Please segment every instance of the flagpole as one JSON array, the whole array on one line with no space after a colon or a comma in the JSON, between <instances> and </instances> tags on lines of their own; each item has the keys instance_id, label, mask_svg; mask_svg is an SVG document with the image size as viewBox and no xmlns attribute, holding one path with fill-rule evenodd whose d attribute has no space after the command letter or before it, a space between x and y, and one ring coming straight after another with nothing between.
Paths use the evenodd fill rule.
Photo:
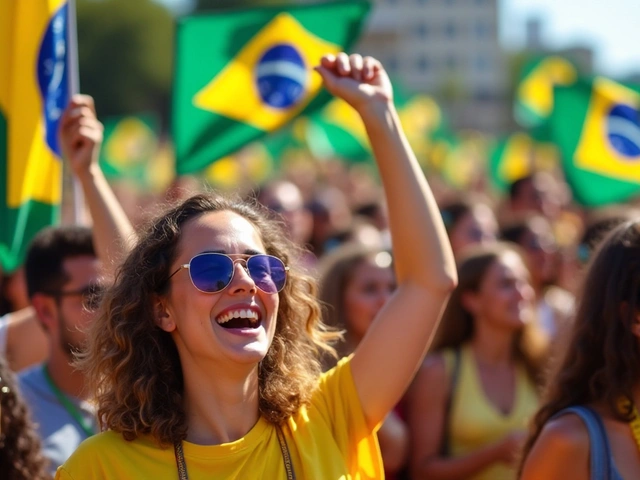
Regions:
<instances>
[{"instance_id":1,"label":"flagpole","mask_svg":"<svg viewBox=\"0 0 640 480\"><path fill-rule=\"evenodd\" d=\"M68 80L70 97L80 92L79 70L78 59L78 50L75 0L68 0L68 42L69 74ZM78 179L74 177L72 181L73 189L73 224L83 224L85 219L84 216L84 196Z\"/></svg>"}]
</instances>

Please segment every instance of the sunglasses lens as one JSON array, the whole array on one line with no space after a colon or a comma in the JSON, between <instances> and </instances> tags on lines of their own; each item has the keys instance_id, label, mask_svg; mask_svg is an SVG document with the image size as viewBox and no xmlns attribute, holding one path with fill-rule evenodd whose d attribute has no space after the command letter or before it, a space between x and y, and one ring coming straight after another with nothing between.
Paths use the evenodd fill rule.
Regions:
<instances>
[{"instance_id":1,"label":"sunglasses lens","mask_svg":"<svg viewBox=\"0 0 640 480\"><path fill-rule=\"evenodd\" d=\"M284 263L279 259L275 257L267 255L254 255L247 260L247 266L250 275L258 288L266 293L277 293L283 289L286 281L286 269Z\"/></svg>"},{"instance_id":2,"label":"sunglasses lens","mask_svg":"<svg viewBox=\"0 0 640 480\"><path fill-rule=\"evenodd\" d=\"M189 271L193 284L200 290L204 292L211 293L217 292L223 290L229 283L233 275L233 263L231 259L225 255L215 254L203 254L195 257L191 260Z\"/></svg>"}]
</instances>

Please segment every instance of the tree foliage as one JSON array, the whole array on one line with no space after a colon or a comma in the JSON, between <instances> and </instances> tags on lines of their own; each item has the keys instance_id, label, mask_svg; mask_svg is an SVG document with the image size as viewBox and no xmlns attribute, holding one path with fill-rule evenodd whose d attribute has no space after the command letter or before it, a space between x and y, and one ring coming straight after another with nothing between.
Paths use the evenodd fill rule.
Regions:
<instances>
[{"instance_id":1,"label":"tree foliage","mask_svg":"<svg viewBox=\"0 0 640 480\"><path fill-rule=\"evenodd\" d=\"M77 11L78 49L81 91L94 96L99 115L127 114L143 111L155 111L167 115L172 75L174 24L172 16L165 7L150 0L77 0Z\"/></svg>"}]
</instances>

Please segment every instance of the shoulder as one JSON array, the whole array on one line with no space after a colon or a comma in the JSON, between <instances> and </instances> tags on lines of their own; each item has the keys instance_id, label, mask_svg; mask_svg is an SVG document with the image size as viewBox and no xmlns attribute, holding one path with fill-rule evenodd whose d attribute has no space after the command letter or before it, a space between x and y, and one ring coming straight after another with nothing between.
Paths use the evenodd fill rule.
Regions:
<instances>
[{"instance_id":1,"label":"shoulder","mask_svg":"<svg viewBox=\"0 0 640 480\"><path fill-rule=\"evenodd\" d=\"M527 480L541 478L570 480L576 478L588 478L589 470L589 447L590 443L588 431L582 420L575 414L567 413L548 422L543 428L524 464L522 480Z\"/></svg>"},{"instance_id":2,"label":"shoulder","mask_svg":"<svg viewBox=\"0 0 640 480\"><path fill-rule=\"evenodd\" d=\"M111 459L119 456L122 450L130 450L132 445L141 445L147 443L146 440L139 438L132 441L128 441L119 433L112 431L106 431L89 437L80 444L64 465L67 470L72 471L83 465L97 465L104 462L109 462Z\"/></svg>"},{"instance_id":3,"label":"shoulder","mask_svg":"<svg viewBox=\"0 0 640 480\"><path fill-rule=\"evenodd\" d=\"M27 393L30 391L35 392L43 389L46 385L46 379L43 371L44 365L39 364L22 371L18 374L17 378L21 393Z\"/></svg>"},{"instance_id":4,"label":"shoulder","mask_svg":"<svg viewBox=\"0 0 640 480\"><path fill-rule=\"evenodd\" d=\"M448 351L428 355L421 364L410 389L409 394L419 392L428 389L430 397L434 398L444 394L449 388L450 379L448 373Z\"/></svg>"}]
</instances>

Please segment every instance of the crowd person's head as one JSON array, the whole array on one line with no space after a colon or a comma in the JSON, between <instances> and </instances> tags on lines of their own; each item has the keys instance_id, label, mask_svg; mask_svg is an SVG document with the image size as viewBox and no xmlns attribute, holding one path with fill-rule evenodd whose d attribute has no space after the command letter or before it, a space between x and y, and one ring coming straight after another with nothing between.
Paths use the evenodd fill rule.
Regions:
<instances>
[{"instance_id":1,"label":"crowd person's head","mask_svg":"<svg viewBox=\"0 0 640 480\"><path fill-rule=\"evenodd\" d=\"M530 213L538 213L550 219L555 219L558 215L562 206L564 193L561 188L557 180L548 172L536 172L515 181L510 185L509 192L509 208L511 212L515 214Z\"/></svg>"},{"instance_id":2,"label":"crowd person's head","mask_svg":"<svg viewBox=\"0 0 640 480\"><path fill-rule=\"evenodd\" d=\"M91 230L84 226L70 226L47 227L36 235L29 246L25 263L25 271L28 294L39 318L49 335L52 347L51 354L65 356L71 361L73 352L81 349L84 343L86 327L93 317L100 292L100 262L95 254Z\"/></svg>"},{"instance_id":3,"label":"crowd person's head","mask_svg":"<svg viewBox=\"0 0 640 480\"><path fill-rule=\"evenodd\" d=\"M621 224L612 231L597 248L587 270L579 297L577 310L571 334L556 370L550 377L542 406L536 415L531 434L525 448L525 460L544 425L558 412L570 406L599 404L609 416L624 421L631 420L631 412L619 410L618 403L622 397L633 398L640 384L640 222L633 221Z\"/></svg>"},{"instance_id":4,"label":"crowd person's head","mask_svg":"<svg viewBox=\"0 0 640 480\"><path fill-rule=\"evenodd\" d=\"M313 218L311 213L305 206L303 195L298 186L291 182L286 180L279 179L268 183L261 188L258 194L258 201L275 213L282 215L289 233L293 241L299 245L303 246L310 242L313 225Z\"/></svg>"},{"instance_id":5,"label":"crowd person's head","mask_svg":"<svg viewBox=\"0 0 640 480\"><path fill-rule=\"evenodd\" d=\"M480 198L472 196L461 196L455 200L443 204L440 210L455 257L459 258L465 249L471 246L489 244L495 241L497 236L498 226L494 213L490 206Z\"/></svg>"},{"instance_id":6,"label":"crowd person's head","mask_svg":"<svg viewBox=\"0 0 640 480\"><path fill-rule=\"evenodd\" d=\"M319 257L326 252L338 245L349 232L352 226L353 216L346 196L342 191L335 187L322 187L314 196L310 203L309 207L313 216L313 232L311 245L314 253Z\"/></svg>"},{"instance_id":7,"label":"crowd person's head","mask_svg":"<svg viewBox=\"0 0 640 480\"><path fill-rule=\"evenodd\" d=\"M519 251L510 244L496 242L490 245L480 245L468 250L459 262L458 273L459 282L449 301L436 335L432 349L436 351L448 348L459 348L480 333L513 334L514 353L516 360L523 363L532 379L538 383L546 343L536 326L534 308L534 292L530 282L530 275Z\"/></svg>"},{"instance_id":8,"label":"crowd person's head","mask_svg":"<svg viewBox=\"0 0 640 480\"><path fill-rule=\"evenodd\" d=\"M46 461L42 454L40 441L30 418L27 406L22 399L13 375L4 360L0 357L0 470L2 478L8 480L44 480L50 478L46 472Z\"/></svg>"},{"instance_id":9,"label":"crowd person's head","mask_svg":"<svg viewBox=\"0 0 640 480\"><path fill-rule=\"evenodd\" d=\"M212 377L234 375L244 378L257 371L260 414L271 422L278 425L308 401L320 371L319 353L331 349L327 346L338 334L327 332L322 324L313 281L299 271L293 254L295 247L278 222L269 221L269 214L258 205L202 194L190 198L165 213L150 225L121 267L114 284L105 295L99 318L91 327L88 350L81 362L92 381L100 419L105 427L122 434L125 439L132 439L142 434L151 434L159 443L170 444L185 438L187 427L184 406L185 383L204 361ZM253 342L239 341L239 330L251 332ZM200 321L203 317L211 320L211 327L204 328Z\"/></svg>"},{"instance_id":10,"label":"crowd person's head","mask_svg":"<svg viewBox=\"0 0 640 480\"><path fill-rule=\"evenodd\" d=\"M22 309L29 306L29 301L25 279L24 268L20 267L11 273L2 273L0 281L0 315L2 315Z\"/></svg>"},{"instance_id":11,"label":"crowd person's head","mask_svg":"<svg viewBox=\"0 0 640 480\"><path fill-rule=\"evenodd\" d=\"M535 290L539 292L545 287L555 283L558 275L558 248L551 225L547 219L540 215L527 215L504 226L500 234L502 240L514 243L521 247L528 268L531 275L531 280Z\"/></svg>"},{"instance_id":12,"label":"crowd person's head","mask_svg":"<svg viewBox=\"0 0 640 480\"><path fill-rule=\"evenodd\" d=\"M363 337L377 314L395 289L395 277L392 265L392 257L387 251L351 242L338 247L323 258L320 264L320 273L319 298L323 305L324 323L345 332L344 340L337 349L341 356L351 353Z\"/></svg>"}]
</instances>

